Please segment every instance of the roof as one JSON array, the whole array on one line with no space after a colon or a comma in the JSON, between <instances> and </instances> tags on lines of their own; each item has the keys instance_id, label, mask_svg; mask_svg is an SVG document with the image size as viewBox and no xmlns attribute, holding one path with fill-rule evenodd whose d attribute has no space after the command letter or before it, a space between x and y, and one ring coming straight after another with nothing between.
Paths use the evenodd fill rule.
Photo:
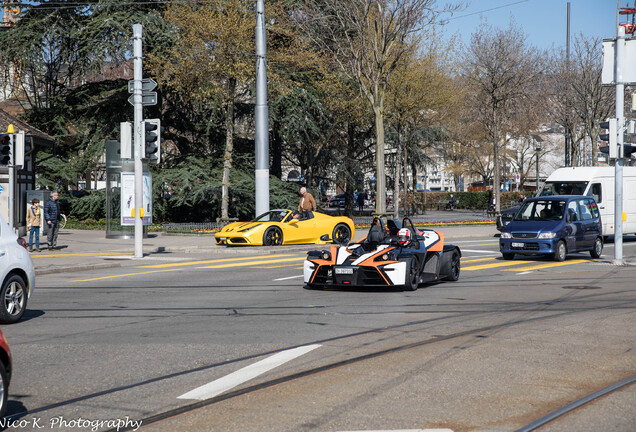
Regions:
<instances>
[{"instance_id":1,"label":"roof","mask_svg":"<svg viewBox=\"0 0 636 432\"><path fill-rule=\"evenodd\" d=\"M24 131L27 136L31 136L42 142L47 142L51 144L55 141L55 138L45 133L12 115L0 108L0 132L5 133L9 125L13 124L16 132L20 131Z\"/></svg>"}]
</instances>

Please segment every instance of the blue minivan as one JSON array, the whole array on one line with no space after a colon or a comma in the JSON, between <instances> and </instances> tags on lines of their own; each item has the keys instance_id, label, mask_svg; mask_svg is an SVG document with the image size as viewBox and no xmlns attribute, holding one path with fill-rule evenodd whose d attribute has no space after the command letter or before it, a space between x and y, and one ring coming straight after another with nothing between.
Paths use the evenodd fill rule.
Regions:
<instances>
[{"instance_id":1,"label":"blue minivan","mask_svg":"<svg viewBox=\"0 0 636 432\"><path fill-rule=\"evenodd\" d=\"M551 257L558 261L564 261L568 253L589 251L593 258L600 258L603 247L602 227L599 209L593 197L589 196L544 196L526 199L511 221L502 230L500 240L500 251L504 259L509 260L514 258L515 254L534 255L542 255Z\"/></svg>"}]
</instances>

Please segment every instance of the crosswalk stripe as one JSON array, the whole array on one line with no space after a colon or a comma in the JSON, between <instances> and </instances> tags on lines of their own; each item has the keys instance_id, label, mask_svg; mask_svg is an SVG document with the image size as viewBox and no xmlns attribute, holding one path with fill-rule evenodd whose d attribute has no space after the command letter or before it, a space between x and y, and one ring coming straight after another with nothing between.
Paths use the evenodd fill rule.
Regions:
<instances>
[{"instance_id":1,"label":"crosswalk stripe","mask_svg":"<svg viewBox=\"0 0 636 432\"><path fill-rule=\"evenodd\" d=\"M597 260L583 259L579 259L577 260L569 260L561 262L556 262L540 264L526 267L510 269L504 269L501 271L528 271L541 269L562 266L595 261Z\"/></svg>"},{"instance_id":2,"label":"crosswalk stripe","mask_svg":"<svg viewBox=\"0 0 636 432\"><path fill-rule=\"evenodd\" d=\"M489 264L478 265L466 267L462 266L462 271L470 271L486 269L511 266L516 266L529 263L526 261L510 261L506 261Z\"/></svg>"},{"instance_id":3,"label":"crosswalk stripe","mask_svg":"<svg viewBox=\"0 0 636 432\"><path fill-rule=\"evenodd\" d=\"M272 260L259 260L255 261L223 264L210 266L197 267L200 268L205 269L226 268L242 266L252 266L262 264L272 264L273 262ZM296 257L297 258L289 258L277 260L274 262L278 263L284 262L303 261L307 258L304 257L300 258Z\"/></svg>"},{"instance_id":4,"label":"crosswalk stripe","mask_svg":"<svg viewBox=\"0 0 636 432\"><path fill-rule=\"evenodd\" d=\"M190 266L216 263L227 262L244 261L256 259L253 255L248 257L240 257L219 259L200 261L183 262L175 263L140 266L138 268L162 268L173 267ZM287 257L296 256L293 254L279 254L275 255L269 255L265 258L271 259L283 257Z\"/></svg>"}]
</instances>

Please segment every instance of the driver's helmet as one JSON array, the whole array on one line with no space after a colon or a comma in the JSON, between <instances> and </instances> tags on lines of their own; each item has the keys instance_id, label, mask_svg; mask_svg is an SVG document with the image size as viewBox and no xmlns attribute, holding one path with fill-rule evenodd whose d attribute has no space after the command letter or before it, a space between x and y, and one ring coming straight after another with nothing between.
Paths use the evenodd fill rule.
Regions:
<instances>
[{"instance_id":1,"label":"driver's helmet","mask_svg":"<svg viewBox=\"0 0 636 432\"><path fill-rule=\"evenodd\" d=\"M407 228L401 228L398 232L398 243L403 246L408 246L410 243L412 239L411 230Z\"/></svg>"}]
</instances>

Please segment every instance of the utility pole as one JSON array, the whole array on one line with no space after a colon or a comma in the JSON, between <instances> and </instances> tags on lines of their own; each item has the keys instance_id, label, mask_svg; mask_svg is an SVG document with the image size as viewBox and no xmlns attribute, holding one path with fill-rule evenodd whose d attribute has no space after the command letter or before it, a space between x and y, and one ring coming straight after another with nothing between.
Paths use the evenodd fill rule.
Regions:
<instances>
[{"instance_id":1,"label":"utility pole","mask_svg":"<svg viewBox=\"0 0 636 432\"><path fill-rule=\"evenodd\" d=\"M256 216L269 211L269 152L268 119L266 62L266 41L264 7L264 0L257 0L256 9L257 16L255 32L256 38L256 96L255 119L255 206Z\"/></svg>"},{"instance_id":2,"label":"utility pole","mask_svg":"<svg viewBox=\"0 0 636 432\"><path fill-rule=\"evenodd\" d=\"M142 150L142 123L143 117L142 92L143 56L142 43L142 24L133 24L134 60L134 85L133 90L134 124L134 197L135 206L134 213L134 258L143 258L143 226L142 222L143 196L143 173Z\"/></svg>"},{"instance_id":3,"label":"utility pole","mask_svg":"<svg viewBox=\"0 0 636 432\"><path fill-rule=\"evenodd\" d=\"M617 128L617 136L618 156L615 162L615 219L614 223L615 227L614 240L614 259L613 264L618 265L623 265L623 227L622 223L623 211L623 162L624 124L624 82L623 74L625 47L625 28L619 25L617 28L617 35L615 53L616 110Z\"/></svg>"}]
</instances>

